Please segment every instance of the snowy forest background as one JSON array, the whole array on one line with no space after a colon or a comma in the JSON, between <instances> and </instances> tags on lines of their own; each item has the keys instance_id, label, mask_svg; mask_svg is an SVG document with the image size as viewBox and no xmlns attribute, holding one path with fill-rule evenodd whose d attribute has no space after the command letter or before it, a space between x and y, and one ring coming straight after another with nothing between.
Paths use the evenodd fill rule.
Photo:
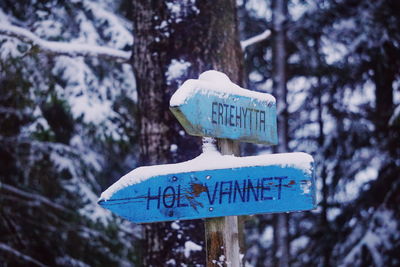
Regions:
<instances>
[{"instance_id":1,"label":"snowy forest background","mask_svg":"<svg viewBox=\"0 0 400 267\"><path fill-rule=\"evenodd\" d=\"M96 205L101 192L125 173L139 165L139 147L140 115L135 77L129 60L136 36L132 26L132 1L125 0L23 1L0 0L0 261L3 266L140 266L146 254L142 246L142 227L120 219ZM291 266L400 266L400 2L395 0L358 1L354 0L293 0L287 2L288 14L284 21L287 37L287 70L289 145L290 151L303 151L312 154L317 162L318 210L294 214L288 215L290 259ZM247 218L245 226L246 266L273 266L275 251L273 215L258 215ZM244 55L246 88L273 93L272 38L267 38L245 48ZM170 241L171 257L163 259L166 266L203 266L205 258L204 243L190 226L174 221L167 226L176 240ZM271 28L273 6L269 0L241 0L236 3L241 40L245 40ZM187 77L191 63L173 59L163 75L167 83L175 88ZM176 17L197 13L195 0L165 1ZM190 159L197 152L173 143L169 148L173 161L179 161L185 152ZM244 145L241 154L272 153L263 146ZM31 34L48 42L49 50L44 50L28 38ZM111 48L102 54L101 47Z\"/></svg>"}]
</instances>

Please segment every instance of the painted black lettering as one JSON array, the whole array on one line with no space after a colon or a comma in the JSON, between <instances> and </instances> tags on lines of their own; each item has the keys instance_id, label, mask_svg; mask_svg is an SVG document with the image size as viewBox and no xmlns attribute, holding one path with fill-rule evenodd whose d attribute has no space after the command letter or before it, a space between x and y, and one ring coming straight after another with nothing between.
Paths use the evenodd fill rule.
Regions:
<instances>
[{"instance_id":1,"label":"painted black lettering","mask_svg":"<svg viewBox=\"0 0 400 267\"><path fill-rule=\"evenodd\" d=\"M263 125L263 129L264 133L266 131L265 122L265 113L266 115L265 111L260 111L260 131L261 129L261 125Z\"/></svg>"},{"instance_id":2,"label":"painted black lettering","mask_svg":"<svg viewBox=\"0 0 400 267\"><path fill-rule=\"evenodd\" d=\"M263 179L262 177L261 188L261 200L270 200L274 199L270 196L264 196L264 191L271 191L271 187L267 185L264 184L267 184L267 181L271 181L272 179L272 177L264 177Z\"/></svg>"},{"instance_id":3,"label":"painted black lettering","mask_svg":"<svg viewBox=\"0 0 400 267\"><path fill-rule=\"evenodd\" d=\"M223 106L220 102L218 105L218 124L223 124Z\"/></svg>"},{"instance_id":4,"label":"painted black lettering","mask_svg":"<svg viewBox=\"0 0 400 267\"><path fill-rule=\"evenodd\" d=\"M239 108L236 106L236 127L240 126L239 127L241 128L242 127L241 112L242 107L241 109L241 107ZM239 114L238 115L238 111L239 109ZM238 125L238 121L239 119L239 123Z\"/></svg>"},{"instance_id":5,"label":"painted black lettering","mask_svg":"<svg viewBox=\"0 0 400 267\"><path fill-rule=\"evenodd\" d=\"M225 108L225 120L224 124L227 125L228 123L228 109L229 105L227 104L223 104Z\"/></svg>"},{"instance_id":6,"label":"painted black lettering","mask_svg":"<svg viewBox=\"0 0 400 267\"><path fill-rule=\"evenodd\" d=\"M157 202L157 209L161 208L160 207L160 203L161 191L161 187L159 187L158 190L158 196L151 196L150 192L150 188L148 188L147 206L147 211L149 208L150 204L150 200L155 200L156 198Z\"/></svg>"},{"instance_id":7,"label":"painted black lettering","mask_svg":"<svg viewBox=\"0 0 400 267\"><path fill-rule=\"evenodd\" d=\"M181 195L181 187L182 186L178 185L178 189L177 202L177 207L186 207L189 205L187 204L181 203L182 196Z\"/></svg>"},{"instance_id":8,"label":"painted black lettering","mask_svg":"<svg viewBox=\"0 0 400 267\"><path fill-rule=\"evenodd\" d=\"M244 128L246 128L246 120L247 112L247 108L241 108L242 111L244 116Z\"/></svg>"},{"instance_id":9,"label":"painted black lettering","mask_svg":"<svg viewBox=\"0 0 400 267\"><path fill-rule=\"evenodd\" d=\"M229 116L230 120L229 119L230 123L229 122L230 126L235 126L235 124L233 122L234 116L235 118L233 111L233 109L236 107L232 105L230 105L230 112Z\"/></svg>"},{"instance_id":10,"label":"painted black lettering","mask_svg":"<svg viewBox=\"0 0 400 267\"><path fill-rule=\"evenodd\" d=\"M241 189L238 181L235 181L234 186L234 193L233 202L236 202L236 197L238 191L238 195L239 195L242 202L246 202L245 195L246 197L246 180L243 180L243 185Z\"/></svg>"},{"instance_id":11,"label":"painted black lettering","mask_svg":"<svg viewBox=\"0 0 400 267\"><path fill-rule=\"evenodd\" d=\"M176 199L175 190L172 186L169 186L165 188L163 192L163 203L166 208L170 208L174 206L175 200ZM166 200L166 199L170 198L168 197L173 197L169 205ZM170 188L171 192L169 195L167 192Z\"/></svg>"},{"instance_id":12,"label":"painted black lettering","mask_svg":"<svg viewBox=\"0 0 400 267\"><path fill-rule=\"evenodd\" d=\"M258 119L259 110L255 109L254 112L255 110L255 129L258 130L258 126L259 122L258 124L259 118Z\"/></svg>"},{"instance_id":13,"label":"painted black lettering","mask_svg":"<svg viewBox=\"0 0 400 267\"><path fill-rule=\"evenodd\" d=\"M212 199L210 196L209 187L208 187L206 183L205 185L207 189L207 194L210 205L213 205L215 200L217 188L218 188L219 182L216 182L215 187L214 185L214 190L212 194Z\"/></svg>"},{"instance_id":14,"label":"painted black lettering","mask_svg":"<svg viewBox=\"0 0 400 267\"><path fill-rule=\"evenodd\" d=\"M250 122L250 127L249 127L251 131L252 127L252 114L253 110L251 109L247 109L250 111L249 118L250 116L250 120L249 124Z\"/></svg>"},{"instance_id":15,"label":"painted black lettering","mask_svg":"<svg viewBox=\"0 0 400 267\"><path fill-rule=\"evenodd\" d=\"M216 117L217 113L216 109L218 108L218 104L217 102L213 102L212 105L212 122L213 124L217 124L217 122Z\"/></svg>"},{"instance_id":16,"label":"painted black lettering","mask_svg":"<svg viewBox=\"0 0 400 267\"><path fill-rule=\"evenodd\" d=\"M225 182L221 182L220 187L220 193L219 200L219 204L223 203L222 202L223 195L228 195L228 203L231 203L232 189L232 181L229 181ZM224 184L229 184L228 190L224 190Z\"/></svg>"},{"instance_id":17,"label":"painted black lettering","mask_svg":"<svg viewBox=\"0 0 400 267\"><path fill-rule=\"evenodd\" d=\"M278 200L282 199L281 198L282 182L282 180L288 178L286 177L274 177L275 180L279 180L278 187Z\"/></svg>"},{"instance_id":18,"label":"painted black lettering","mask_svg":"<svg viewBox=\"0 0 400 267\"><path fill-rule=\"evenodd\" d=\"M253 196L256 201L258 201L259 197L259 188L260 188L259 184L259 180L257 180L257 186L255 187L254 188L253 184L250 179L248 179L248 183L247 188L248 188L247 193L247 203L250 199L250 190L253 194Z\"/></svg>"}]
</instances>

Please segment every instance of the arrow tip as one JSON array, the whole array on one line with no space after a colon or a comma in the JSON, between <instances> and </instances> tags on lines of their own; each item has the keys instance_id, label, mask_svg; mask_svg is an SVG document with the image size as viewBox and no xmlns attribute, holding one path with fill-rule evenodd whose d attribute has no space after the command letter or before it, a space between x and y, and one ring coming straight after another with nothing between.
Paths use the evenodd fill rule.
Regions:
<instances>
[{"instance_id":1,"label":"arrow tip","mask_svg":"<svg viewBox=\"0 0 400 267\"><path fill-rule=\"evenodd\" d=\"M99 206L104 206L104 203L107 201L105 199L101 197L101 198L98 199L97 204L101 205Z\"/></svg>"}]
</instances>

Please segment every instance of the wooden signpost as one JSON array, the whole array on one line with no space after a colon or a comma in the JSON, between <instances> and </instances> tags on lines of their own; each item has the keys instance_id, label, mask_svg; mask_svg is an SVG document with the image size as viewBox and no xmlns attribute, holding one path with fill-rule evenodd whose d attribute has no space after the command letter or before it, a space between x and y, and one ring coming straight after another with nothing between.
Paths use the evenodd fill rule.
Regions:
<instances>
[{"instance_id":1,"label":"wooden signpost","mask_svg":"<svg viewBox=\"0 0 400 267\"><path fill-rule=\"evenodd\" d=\"M239 266L240 261L239 256L237 215L302 211L316 209L316 196L313 161L310 155L303 153L290 153L243 157L235 157L228 139L272 145L277 143L276 114L275 100L271 95L249 91L233 84L225 74L214 71L208 71L199 76L199 80L187 80L171 98L170 108L187 132L192 135L212 137L218 138L223 145L222 154L214 150L204 152L198 157L192 160L180 163L137 168L123 177L104 192L99 201L100 205L133 222L140 223L206 218L206 226L207 266Z\"/></svg>"}]
</instances>

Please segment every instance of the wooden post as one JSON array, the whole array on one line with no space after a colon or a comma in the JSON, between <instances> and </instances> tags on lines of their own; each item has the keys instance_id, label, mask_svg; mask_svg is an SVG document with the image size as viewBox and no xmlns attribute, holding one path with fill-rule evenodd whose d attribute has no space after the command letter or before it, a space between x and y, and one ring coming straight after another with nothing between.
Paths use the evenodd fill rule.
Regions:
<instances>
[{"instance_id":1,"label":"wooden post","mask_svg":"<svg viewBox=\"0 0 400 267\"><path fill-rule=\"evenodd\" d=\"M226 217L211 218L205 219L206 250L207 258L207 267L222 266L237 267L241 266L240 252L239 247L238 218L237 216L224 216ZM217 139L220 152L224 155L239 155L239 147L238 143L227 139ZM203 138L203 142L210 142L210 138L208 139ZM214 144L216 139L211 139Z\"/></svg>"}]
</instances>

